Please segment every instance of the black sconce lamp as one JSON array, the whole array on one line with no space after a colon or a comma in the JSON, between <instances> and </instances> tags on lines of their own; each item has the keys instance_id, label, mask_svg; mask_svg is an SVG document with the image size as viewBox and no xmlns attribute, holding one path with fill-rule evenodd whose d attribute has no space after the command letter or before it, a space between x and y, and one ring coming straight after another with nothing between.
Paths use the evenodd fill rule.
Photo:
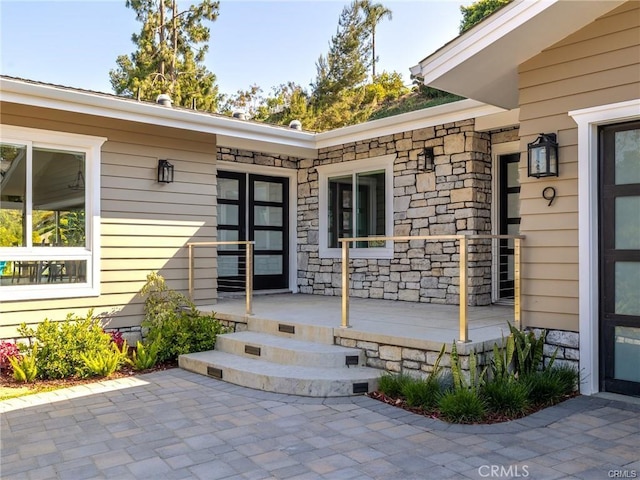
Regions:
<instances>
[{"instance_id":1,"label":"black sconce lamp","mask_svg":"<svg viewBox=\"0 0 640 480\"><path fill-rule=\"evenodd\" d=\"M174 180L174 166L166 160L161 159L158 161L157 178L158 183L172 183Z\"/></svg>"},{"instance_id":2,"label":"black sconce lamp","mask_svg":"<svg viewBox=\"0 0 640 480\"><path fill-rule=\"evenodd\" d=\"M551 133L549 134L540 134L534 142L528 144L528 176L536 178L554 176L558 176L558 144L556 140L556 134Z\"/></svg>"},{"instance_id":3,"label":"black sconce lamp","mask_svg":"<svg viewBox=\"0 0 640 480\"><path fill-rule=\"evenodd\" d=\"M417 157L418 161L418 169L426 172L430 172L434 171L434 147L425 147L422 152L419 153Z\"/></svg>"}]
</instances>

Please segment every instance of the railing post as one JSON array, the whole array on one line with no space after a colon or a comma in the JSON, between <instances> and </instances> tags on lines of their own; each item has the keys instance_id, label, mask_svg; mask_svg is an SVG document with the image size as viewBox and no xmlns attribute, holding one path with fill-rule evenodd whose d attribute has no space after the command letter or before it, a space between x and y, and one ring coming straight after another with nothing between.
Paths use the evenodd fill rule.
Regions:
<instances>
[{"instance_id":1,"label":"railing post","mask_svg":"<svg viewBox=\"0 0 640 480\"><path fill-rule=\"evenodd\" d=\"M349 242L343 240L342 245L342 319L341 328L350 328L349 321Z\"/></svg>"},{"instance_id":2,"label":"railing post","mask_svg":"<svg viewBox=\"0 0 640 480\"><path fill-rule=\"evenodd\" d=\"M246 315L253 315L252 308L253 279L253 244L247 241L246 246L246 277L245 281L246 299Z\"/></svg>"},{"instance_id":3,"label":"railing post","mask_svg":"<svg viewBox=\"0 0 640 480\"><path fill-rule=\"evenodd\" d=\"M466 236L460 236L459 243L460 241L459 280L459 342L468 342L467 303L468 305L467 292L467 253L468 242Z\"/></svg>"},{"instance_id":4,"label":"railing post","mask_svg":"<svg viewBox=\"0 0 640 480\"><path fill-rule=\"evenodd\" d=\"M193 303L194 297L194 262L193 249L193 245L189 244L188 247L188 260L189 264L188 279L188 284L189 298Z\"/></svg>"},{"instance_id":5,"label":"railing post","mask_svg":"<svg viewBox=\"0 0 640 480\"><path fill-rule=\"evenodd\" d=\"M521 322L521 238L515 238L514 241L514 319L515 327L519 330L522 328Z\"/></svg>"}]
</instances>

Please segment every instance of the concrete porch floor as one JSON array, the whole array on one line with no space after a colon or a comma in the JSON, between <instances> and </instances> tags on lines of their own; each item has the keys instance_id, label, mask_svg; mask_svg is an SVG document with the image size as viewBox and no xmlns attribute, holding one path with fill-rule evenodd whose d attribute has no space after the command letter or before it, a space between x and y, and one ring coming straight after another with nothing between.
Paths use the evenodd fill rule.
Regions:
<instances>
[{"instance_id":1,"label":"concrete porch floor","mask_svg":"<svg viewBox=\"0 0 640 480\"><path fill-rule=\"evenodd\" d=\"M301 294L272 294L267 295L255 295L253 299L253 318L267 320L334 328L334 336L414 348L432 347L437 350L444 343L450 344L459 338L459 306L372 299L350 298L350 329L341 328L341 297ZM492 305L480 307L468 307L469 348L486 342L491 346L509 333L507 322L513 323L513 306ZM216 305L198 306L201 311L214 311L219 319L247 322L244 297L220 298Z\"/></svg>"}]
</instances>

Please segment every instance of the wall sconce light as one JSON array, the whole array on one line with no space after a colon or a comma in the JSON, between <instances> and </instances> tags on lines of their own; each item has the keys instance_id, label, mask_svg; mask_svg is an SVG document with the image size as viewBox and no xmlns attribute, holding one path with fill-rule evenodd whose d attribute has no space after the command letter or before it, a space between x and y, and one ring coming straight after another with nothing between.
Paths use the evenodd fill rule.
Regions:
<instances>
[{"instance_id":1,"label":"wall sconce light","mask_svg":"<svg viewBox=\"0 0 640 480\"><path fill-rule=\"evenodd\" d=\"M528 176L536 178L554 176L558 176L558 144L556 140L556 134L551 133L549 134L540 134L534 142L528 144Z\"/></svg>"},{"instance_id":2,"label":"wall sconce light","mask_svg":"<svg viewBox=\"0 0 640 480\"><path fill-rule=\"evenodd\" d=\"M174 166L166 160L161 159L158 161L157 176L157 181L160 183L172 183L174 180Z\"/></svg>"},{"instance_id":3,"label":"wall sconce light","mask_svg":"<svg viewBox=\"0 0 640 480\"><path fill-rule=\"evenodd\" d=\"M425 172L434 172L434 147L425 147L422 152L419 153L417 157L418 163L418 169Z\"/></svg>"}]
</instances>

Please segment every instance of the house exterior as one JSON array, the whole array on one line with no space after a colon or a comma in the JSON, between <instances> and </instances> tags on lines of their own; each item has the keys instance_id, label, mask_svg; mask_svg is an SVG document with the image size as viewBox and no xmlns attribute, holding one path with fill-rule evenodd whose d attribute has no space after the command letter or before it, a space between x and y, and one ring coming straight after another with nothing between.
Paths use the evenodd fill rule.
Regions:
<instances>
[{"instance_id":1,"label":"house exterior","mask_svg":"<svg viewBox=\"0 0 640 480\"><path fill-rule=\"evenodd\" d=\"M523 325L548 330L548 356L559 345L558 361L580 364L583 394L606 390L640 395L640 309L637 295L640 282L639 126L640 110L640 5L638 1L534 2L516 0L412 68L430 85L465 96L467 100L318 134L8 78L0 78L0 129L3 157L2 210L13 210L20 235L0 246L0 261L6 261L0 292L0 337L14 339L19 322L36 323L47 317L60 320L70 311L82 314L92 307L109 321L109 328L139 331L143 303L136 294L149 271L158 270L176 290L188 291L187 242L255 240L255 289L338 296L341 288L339 237L525 234L522 269ZM453 241L405 241L360 241L351 250L353 296L438 304L458 304L458 251ZM514 287L501 288L501 279L513 277L511 260L496 263L496 248L510 259L509 246L482 241L473 247L469 275L469 304L482 305L505 301ZM215 303L220 291L234 290L242 272L242 254L234 249L197 248L194 299L200 305ZM527 145L541 133L558 133L560 176L541 179L527 177ZM85 239L72 244L68 219L81 212L87 217ZM174 166L174 183L158 183L158 161L165 159ZM613 160L598 160L600 147L613 151ZM541 195L546 186L556 189L551 203ZM600 173L621 168L620 181ZM65 176L48 168L55 163L66 165ZM42 230L41 219L34 211L54 225ZM616 229L628 229L631 234L611 236Z\"/></svg>"}]
</instances>

